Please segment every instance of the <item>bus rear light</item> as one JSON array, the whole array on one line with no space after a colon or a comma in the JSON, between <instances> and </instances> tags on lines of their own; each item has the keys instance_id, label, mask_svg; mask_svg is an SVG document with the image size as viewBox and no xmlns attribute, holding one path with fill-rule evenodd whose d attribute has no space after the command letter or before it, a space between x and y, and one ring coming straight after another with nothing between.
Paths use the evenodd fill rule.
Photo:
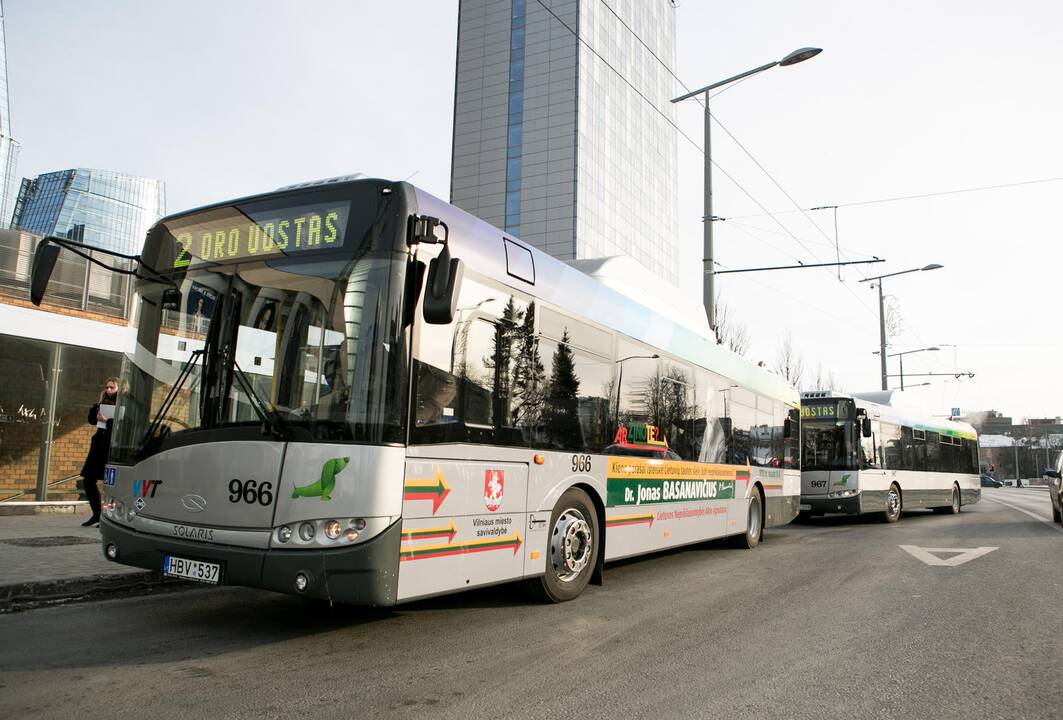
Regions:
<instances>
[{"instance_id":1,"label":"bus rear light","mask_svg":"<svg viewBox=\"0 0 1063 720\"><path fill-rule=\"evenodd\" d=\"M324 529L324 533L327 538L334 541L340 537L342 530L340 523L336 520L330 520L325 523Z\"/></svg>"}]
</instances>

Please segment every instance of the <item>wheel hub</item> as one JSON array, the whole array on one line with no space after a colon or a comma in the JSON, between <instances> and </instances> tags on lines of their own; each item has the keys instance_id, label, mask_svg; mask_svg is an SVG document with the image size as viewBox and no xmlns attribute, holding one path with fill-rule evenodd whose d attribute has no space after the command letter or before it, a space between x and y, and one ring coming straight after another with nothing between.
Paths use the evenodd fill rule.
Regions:
<instances>
[{"instance_id":1,"label":"wheel hub","mask_svg":"<svg viewBox=\"0 0 1063 720\"><path fill-rule=\"evenodd\" d=\"M570 508L561 514L555 523L551 537L551 563L557 578L562 582L569 582L575 579L593 558L592 535L591 527L580 512Z\"/></svg>"}]
</instances>

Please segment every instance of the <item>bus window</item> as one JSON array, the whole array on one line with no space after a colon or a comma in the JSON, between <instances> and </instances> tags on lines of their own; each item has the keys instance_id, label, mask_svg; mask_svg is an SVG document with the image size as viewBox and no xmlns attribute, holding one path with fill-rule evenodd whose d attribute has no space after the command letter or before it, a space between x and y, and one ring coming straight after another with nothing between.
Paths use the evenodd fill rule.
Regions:
<instances>
[{"instance_id":1,"label":"bus window","mask_svg":"<svg viewBox=\"0 0 1063 720\"><path fill-rule=\"evenodd\" d=\"M537 428L535 445L547 448L600 453L612 438L611 396L613 384L611 362L575 348L568 342L569 336L567 330L562 330L560 343L544 339L539 344L545 368L544 396L541 422Z\"/></svg>"},{"instance_id":2,"label":"bus window","mask_svg":"<svg viewBox=\"0 0 1063 720\"><path fill-rule=\"evenodd\" d=\"M897 425L883 422L880 427L880 434L878 440L879 447L882 454L882 468L894 470L902 468L901 431Z\"/></svg>"}]
</instances>

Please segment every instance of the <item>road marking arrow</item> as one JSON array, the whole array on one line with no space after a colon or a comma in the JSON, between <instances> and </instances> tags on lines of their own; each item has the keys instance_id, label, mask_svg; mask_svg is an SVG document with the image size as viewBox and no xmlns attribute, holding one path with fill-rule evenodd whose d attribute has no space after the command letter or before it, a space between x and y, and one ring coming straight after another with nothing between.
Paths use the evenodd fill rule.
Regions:
<instances>
[{"instance_id":1,"label":"road marking arrow","mask_svg":"<svg viewBox=\"0 0 1063 720\"><path fill-rule=\"evenodd\" d=\"M409 478L404 481L403 500L432 500L432 514L434 515L452 489L446 481L439 467L436 466L434 479L423 479Z\"/></svg>"},{"instance_id":2,"label":"road marking arrow","mask_svg":"<svg viewBox=\"0 0 1063 720\"><path fill-rule=\"evenodd\" d=\"M452 542L457 532L457 530L452 519L448 526L438 527L416 528L404 528L402 531L402 537L403 541L412 540L418 540L432 538L447 538L448 543Z\"/></svg>"},{"instance_id":3,"label":"road marking arrow","mask_svg":"<svg viewBox=\"0 0 1063 720\"><path fill-rule=\"evenodd\" d=\"M504 549L512 549L514 556L523 542L519 533L515 533L510 536L469 541L453 544L445 544L410 546L400 548L400 561L406 561L473 553Z\"/></svg>"},{"instance_id":4,"label":"road marking arrow","mask_svg":"<svg viewBox=\"0 0 1063 720\"><path fill-rule=\"evenodd\" d=\"M933 566L944 566L955 567L987 554L999 548L991 546L986 546L975 548L924 548L912 545L898 545L901 549L928 565ZM938 557L933 553L950 553L951 557Z\"/></svg>"}]
</instances>

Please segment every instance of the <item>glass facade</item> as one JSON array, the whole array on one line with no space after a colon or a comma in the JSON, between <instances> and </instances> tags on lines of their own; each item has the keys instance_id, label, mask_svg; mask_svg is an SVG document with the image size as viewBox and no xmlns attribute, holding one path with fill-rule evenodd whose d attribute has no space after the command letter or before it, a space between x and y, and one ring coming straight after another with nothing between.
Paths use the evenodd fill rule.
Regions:
<instances>
[{"instance_id":1,"label":"glass facade","mask_svg":"<svg viewBox=\"0 0 1063 720\"><path fill-rule=\"evenodd\" d=\"M678 282L677 184L675 110L669 100L678 93L669 69L675 63L675 10L670 0L618 0L607 5L594 0L554 0L548 7L525 0L460 0L451 202L563 260L628 255L673 285Z\"/></svg>"},{"instance_id":2,"label":"glass facade","mask_svg":"<svg viewBox=\"0 0 1063 720\"><path fill-rule=\"evenodd\" d=\"M11 136L10 107L8 89L5 24L2 0L0 0L0 228L6 228L10 219L15 197L16 169L20 146Z\"/></svg>"},{"instance_id":3,"label":"glass facade","mask_svg":"<svg viewBox=\"0 0 1063 720\"><path fill-rule=\"evenodd\" d=\"M161 181L108 171L79 168L44 174L32 179L23 179L12 218L12 226L41 235L58 235L104 249L135 255L140 253L148 228L165 213L164 185Z\"/></svg>"}]
</instances>

